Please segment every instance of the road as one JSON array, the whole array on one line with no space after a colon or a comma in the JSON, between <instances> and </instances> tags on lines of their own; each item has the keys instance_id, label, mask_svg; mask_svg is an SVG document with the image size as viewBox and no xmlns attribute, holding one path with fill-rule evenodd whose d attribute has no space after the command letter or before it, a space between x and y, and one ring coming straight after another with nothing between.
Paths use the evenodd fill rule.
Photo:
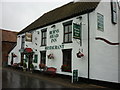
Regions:
<instances>
[{"instance_id":1,"label":"road","mask_svg":"<svg viewBox=\"0 0 120 90\"><path fill-rule=\"evenodd\" d=\"M66 87L57 84L42 80L31 76L26 76L25 74L17 73L19 72L14 72L10 70L2 70L2 88L64 88Z\"/></svg>"}]
</instances>

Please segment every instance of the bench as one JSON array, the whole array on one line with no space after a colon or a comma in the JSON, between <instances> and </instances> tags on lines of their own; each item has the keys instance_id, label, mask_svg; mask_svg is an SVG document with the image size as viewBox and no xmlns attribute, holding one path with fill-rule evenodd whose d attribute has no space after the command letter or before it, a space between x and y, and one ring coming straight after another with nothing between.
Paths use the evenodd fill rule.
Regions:
<instances>
[{"instance_id":1,"label":"bench","mask_svg":"<svg viewBox=\"0 0 120 90\"><path fill-rule=\"evenodd\" d=\"M55 76L56 72L57 69L53 67L47 67L46 71L45 72L49 74L52 74L52 76Z\"/></svg>"}]
</instances>

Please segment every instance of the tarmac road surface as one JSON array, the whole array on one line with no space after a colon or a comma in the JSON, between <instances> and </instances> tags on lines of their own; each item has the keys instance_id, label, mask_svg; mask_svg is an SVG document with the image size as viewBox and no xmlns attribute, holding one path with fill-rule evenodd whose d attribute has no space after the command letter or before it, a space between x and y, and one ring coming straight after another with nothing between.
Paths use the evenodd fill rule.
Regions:
<instances>
[{"instance_id":1,"label":"tarmac road surface","mask_svg":"<svg viewBox=\"0 0 120 90\"><path fill-rule=\"evenodd\" d=\"M34 77L26 76L26 75L15 72L13 72L9 70L2 70L2 88L66 88L64 86L53 83L46 81L44 81Z\"/></svg>"}]
</instances>

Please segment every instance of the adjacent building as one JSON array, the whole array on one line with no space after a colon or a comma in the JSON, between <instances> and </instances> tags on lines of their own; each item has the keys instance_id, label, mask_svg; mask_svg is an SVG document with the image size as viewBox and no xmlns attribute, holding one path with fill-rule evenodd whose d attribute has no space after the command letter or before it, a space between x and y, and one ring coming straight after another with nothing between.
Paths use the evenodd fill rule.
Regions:
<instances>
[{"instance_id":1,"label":"adjacent building","mask_svg":"<svg viewBox=\"0 0 120 90\"><path fill-rule=\"evenodd\" d=\"M21 63L26 62L28 70L30 67L30 63L33 63L35 67L35 70L40 70L39 68L39 64L44 64L48 67L53 67L57 68L57 74L68 75L72 76L72 72L77 69L78 71L78 76L81 78L85 78L87 79L103 81L116 83L120 83L120 74L118 66L120 64L118 56L120 55L120 52L118 52L118 49L120 45L118 37L118 24L120 21L118 21L118 11L119 11L117 3L115 0L110 2L102 2L103 0L98 1L100 2L71 2L63 6L46 13L28 26L18 33L17 40L17 44L15 48L9 53L8 61L8 65L12 65L14 63ZM17 57L12 57L15 53ZM67 67L64 70L63 67Z\"/></svg>"},{"instance_id":2,"label":"adjacent building","mask_svg":"<svg viewBox=\"0 0 120 90\"><path fill-rule=\"evenodd\" d=\"M2 40L1 38L2 44L1 42L2 50L2 66L7 66L8 64L7 65L8 61L8 53L15 47L17 39L17 32L12 31L4 30L1 29L2 35Z\"/></svg>"}]
</instances>

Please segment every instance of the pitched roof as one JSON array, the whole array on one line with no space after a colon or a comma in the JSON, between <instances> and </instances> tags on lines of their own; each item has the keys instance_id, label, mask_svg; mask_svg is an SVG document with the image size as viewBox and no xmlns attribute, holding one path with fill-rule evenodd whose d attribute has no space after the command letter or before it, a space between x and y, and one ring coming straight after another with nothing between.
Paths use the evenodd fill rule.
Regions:
<instances>
[{"instance_id":1,"label":"pitched roof","mask_svg":"<svg viewBox=\"0 0 120 90\"><path fill-rule=\"evenodd\" d=\"M90 12L92 12L94 9L95 11L95 9L99 3L100 2L79 2L73 3L75 2L71 2L61 7L55 9L51 11L46 13L39 18L35 21L29 25L17 34L21 34L28 31L34 30L38 28L41 28L45 26L59 22L63 20L67 19L80 15Z\"/></svg>"},{"instance_id":2,"label":"pitched roof","mask_svg":"<svg viewBox=\"0 0 120 90\"><path fill-rule=\"evenodd\" d=\"M6 30L2 30L2 41L15 42L17 41L17 36L18 32L10 31Z\"/></svg>"}]
</instances>

